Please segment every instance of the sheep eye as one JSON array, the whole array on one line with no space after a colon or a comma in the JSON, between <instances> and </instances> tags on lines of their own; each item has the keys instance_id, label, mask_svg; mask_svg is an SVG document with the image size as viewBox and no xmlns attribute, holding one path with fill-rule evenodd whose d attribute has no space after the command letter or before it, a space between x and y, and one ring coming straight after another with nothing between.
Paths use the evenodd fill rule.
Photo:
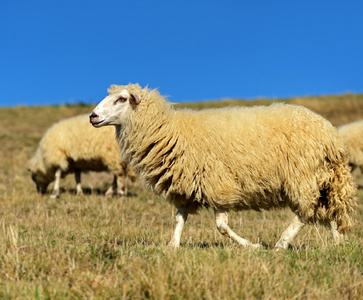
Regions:
<instances>
[{"instance_id":1,"label":"sheep eye","mask_svg":"<svg viewBox=\"0 0 363 300\"><path fill-rule=\"evenodd\" d=\"M123 97L119 97L115 102L115 104L118 102L126 102L127 99Z\"/></svg>"}]
</instances>

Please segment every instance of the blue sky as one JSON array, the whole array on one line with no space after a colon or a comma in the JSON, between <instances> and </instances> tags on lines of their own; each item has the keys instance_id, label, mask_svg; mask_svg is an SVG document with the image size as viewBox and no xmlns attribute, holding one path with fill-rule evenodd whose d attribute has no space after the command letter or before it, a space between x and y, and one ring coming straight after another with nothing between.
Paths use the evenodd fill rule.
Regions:
<instances>
[{"instance_id":1,"label":"blue sky","mask_svg":"<svg viewBox=\"0 0 363 300\"><path fill-rule=\"evenodd\" d=\"M232 97L250 99L261 97L280 98L295 96L353 93L363 93L363 1L278 0L272 1L197 1L163 1L159 0L147 1L79 1L75 0L51 1L23 1L13 0L0 2L0 106L61 104L68 103L98 103L107 93L108 85L135 83L156 87L173 102L198 101Z\"/></svg>"}]
</instances>

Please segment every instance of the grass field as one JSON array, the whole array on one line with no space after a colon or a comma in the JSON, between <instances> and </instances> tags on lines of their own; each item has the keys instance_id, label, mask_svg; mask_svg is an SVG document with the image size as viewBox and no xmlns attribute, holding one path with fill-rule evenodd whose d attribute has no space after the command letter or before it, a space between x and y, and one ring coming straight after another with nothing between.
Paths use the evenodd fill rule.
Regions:
<instances>
[{"instance_id":1,"label":"grass field","mask_svg":"<svg viewBox=\"0 0 363 300\"><path fill-rule=\"evenodd\" d=\"M358 194L359 205L356 224L346 243L335 247L328 229L320 226L307 226L300 234L289 251L274 252L273 248L280 235L292 219L292 214L289 210L257 213L252 211L230 212L230 226L240 235L254 242L266 242L267 249L255 251L238 247L235 243L220 235L215 226L212 211L203 210L197 216L190 216L183 232L181 249L175 252L166 248L172 234L175 209L159 197L144 189L141 183L129 183L127 197L106 199L103 195L112 179L112 175L105 173L91 173L83 176L84 196L76 196L73 175L61 181L62 192L59 199L49 199L49 195L41 196L36 193L35 187L25 167L27 161L34 152L40 139L48 127L57 120L82 113L90 113L92 106L72 106L30 107L0 108L0 202L0 299L330 299L363 299L363 189ZM283 102L302 104L323 115L337 125L363 118L363 95L345 95L339 96L288 99ZM267 104L273 101L261 100L247 102L234 100L180 105L196 109L229 105L244 105ZM362 175L358 172L354 174L358 184L363 182Z\"/></svg>"}]
</instances>

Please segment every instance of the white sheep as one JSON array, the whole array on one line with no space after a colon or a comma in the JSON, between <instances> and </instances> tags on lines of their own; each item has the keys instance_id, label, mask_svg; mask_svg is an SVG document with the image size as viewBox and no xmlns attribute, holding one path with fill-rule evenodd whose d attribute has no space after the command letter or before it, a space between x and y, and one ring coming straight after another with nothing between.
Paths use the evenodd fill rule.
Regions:
<instances>
[{"instance_id":1,"label":"white sheep","mask_svg":"<svg viewBox=\"0 0 363 300\"><path fill-rule=\"evenodd\" d=\"M349 155L349 162L353 172L358 166L363 174L363 120L359 120L354 122L343 125L337 128L342 137L348 149Z\"/></svg>"},{"instance_id":2,"label":"white sheep","mask_svg":"<svg viewBox=\"0 0 363 300\"><path fill-rule=\"evenodd\" d=\"M90 121L95 128L115 124L122 155L134 167L137 173L155 193L161 195L178 208L174 235L169 245L175 248L179 248L182 229L189 213L194 213L201 207L214 208L216 225L221 234L228 236L241 245L245 246L260 247L234 233L228 225L227 211L252 209L258 211L289 207L296 215L295 219L282 235L275 248L285 250L305 224L316 222L331 226L334 240L338 244L341 234L346 232L352 226L352 218L356 205L356 187L349 172L347 151L337 131L327 120L305 108L298 106L277 104L266 107L210 109L200 111L176 110L157 91L131 84L126 86L111 86L107 97L99 103L90 116Z\"/></svg>"},{"instance_id":3,"label":"white sheep","mask_svg":"<svg viewBox=\"0 0 363 300\"><path fill-rule=\"evenodd\" d=\"M75 172L77 195L83 194L81 183L81 171L111 171L114 175L113 185L106 191L106 196L110 196L116 194L120 196L124 195L125 182L125 176L129 175L130 179L134 181L136 177L131 168L120 158L120 149L116 139L114 128L108 127L101 131L92 128L89 124L89 119L87 115L80 115L78 116L66 119L52 125L46 132L41 140L37 149L34 155L29 161L27 166L36 185L38 192L45 193L50 182L55 181L52 193L50 198L55 198L59 196L59 190L60 178L69 173Z\"/></svg>"}]
</instances>

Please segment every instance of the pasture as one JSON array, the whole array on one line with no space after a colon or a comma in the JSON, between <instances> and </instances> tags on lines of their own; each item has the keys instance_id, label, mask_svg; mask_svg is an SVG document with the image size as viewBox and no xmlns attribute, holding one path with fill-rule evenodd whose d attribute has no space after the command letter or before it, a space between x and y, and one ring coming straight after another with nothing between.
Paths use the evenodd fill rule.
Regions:
<instances>
[{"instance_id":1,"label":"pasture","mask_svg":"<svg viewBox=\"0 0 363 300\"><path fill-rule=\"evenodd\" d=\"M0 202L0 299L7 299L354 299L363 299L363 188L358 191L358 208L355 227L349 235L347 243L334 247L329 229L319 226L306 226L296 239L292 248L286 251L274 252L273 248L280 235L292 219L292 213L288 210L258 213L253 211L230 212L230 226L237 233L253 242L264 242L266 249L256 251L242 248L221 235L216 228L212 211L203 210L197 215L189 217L183 232L180 251L173 251L166 248L172 234L175 209L164 200L145 189L140 182L129 183L127 196L123 199L103 197L112 180L112 175L105 173L91 173L81 175L85 196L76 196L74 178L70 175L61 181L61 198L55 199L38 195L25 165L36 149L39 141L47 128L57 120L83 113L90 113L94 106L81 105L69 106L25 107L0 108ZM347 95L338 96L297 98L282 101L303 105L327 117L335 126L363 118L363 95ZM270 104L271 100L240 101L227 100L216 102L204 102L179 106L197 109L229 105L251 105ZM357 184L363 185L363 176L358 170L354 174Z\"/></svg>"}]
</instances>

